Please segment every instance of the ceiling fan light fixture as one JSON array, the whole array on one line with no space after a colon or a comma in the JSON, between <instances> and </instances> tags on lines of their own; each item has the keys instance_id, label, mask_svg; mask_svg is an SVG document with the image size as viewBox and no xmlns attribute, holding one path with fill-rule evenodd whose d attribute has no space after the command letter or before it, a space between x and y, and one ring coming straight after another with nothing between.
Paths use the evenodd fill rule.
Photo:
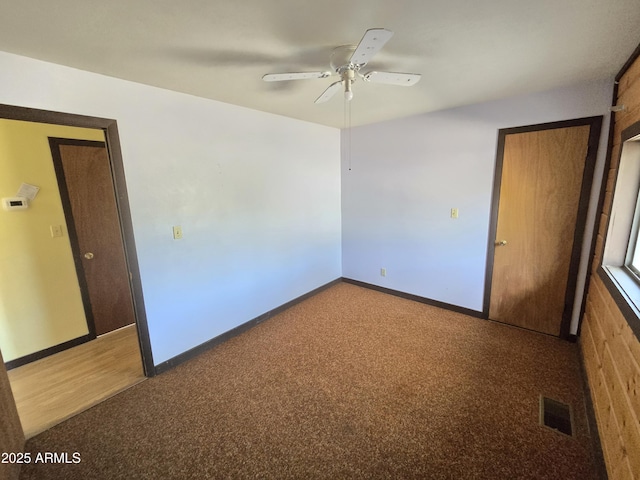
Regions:
<instances>
[{"instance_id":1,"label":"ceiling fan light fixture","mask_svg":"<svg viewBox=\"0 0 640 480\"><path fill-rule=\"evenodd\" d=\"M345 100L350 101L353 97L352 84L355 79L354 69L347 69L342 72L343 81L344 85L344 96Z\"/></svg>"}]
</instances>

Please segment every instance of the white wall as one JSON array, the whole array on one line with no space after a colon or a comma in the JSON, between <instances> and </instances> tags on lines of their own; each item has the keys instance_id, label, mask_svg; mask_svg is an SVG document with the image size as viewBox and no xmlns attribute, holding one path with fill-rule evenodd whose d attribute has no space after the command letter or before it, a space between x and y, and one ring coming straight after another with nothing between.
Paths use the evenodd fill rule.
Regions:
<instances>
[{"instance_id":1,"label":"white wall","mask_svg":"<svg viewBox=\"0 0 640 480\"><path fill-rule=\"evenodd\" d=\"M343 133L342 188L343 254L343 276L478 311L482 310L492 191L497 144L498 129L600 115L605 116L595 177L601 179L605 156L608 125L608 107L611 101L613 81L608 79L572 87L426 114L352 129L350 150L346 133ZM449 218L452 207L459 208L459 219ZM387 268L387 277L380 276L380 268ZM589 214L594 218L594 204ZM590 231L584 237L590 240Z\"/></svg>"},{"instance_id":2,"label":"white wall","mask_svg":"<svg viewBox=\"0 0 640 480\"><path fill-rule=\"evenodd\" d=\"M154 360L156 365L334 279L341 276L340 170L339 131L334 129L25 58L0 52L0 103L117 119ZM172 240L172 225L183 226L184 239Z\"/></svg>"},{"instance_id":3,"label":"white wall","mask_svg":"<svg viewBox=\"0 0 640 480\"><path fill-rule=\"evenodd\" d=\"M340 139L338 130L0 52L0 103L117 119L118 123L155 365L161 363L341 275L479 311L482 307L490 205L498 129L608 113L612 84L610 80L428 114L352 129L350 155L343 155L340 172ZM171 235L171 225L182 225L185 239L174 241ZM601 146L595 177L599 180L606 150ZM452 221L448 215L451 207L460 208L460 218ZM380 267L387 268L387 277L380 277ZM607 116L601 142L606 142Z\"/></svg>"}]
</instances>

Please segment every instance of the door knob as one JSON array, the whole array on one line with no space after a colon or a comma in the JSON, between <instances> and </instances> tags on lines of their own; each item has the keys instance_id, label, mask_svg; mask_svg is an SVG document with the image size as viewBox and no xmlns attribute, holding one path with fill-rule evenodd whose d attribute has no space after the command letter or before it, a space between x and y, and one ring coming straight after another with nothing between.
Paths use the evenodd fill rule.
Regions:
<instances>
[{"instance_id":1,"label":"door knob","mask_svg":"<svg viewBox=\"0 0 640 480\"><path fill-rule=\"evenodd\" d=\"M89 260L94 258L94 254L90 252L88 252L84 254L84 257Z\"/></svg>"},{"instance_id":2,"label":"door knob","mask_svg":"<svg viewBox=\"0 0 640 480\"><path fill-rule=\"evenodd\" d=\"M500 240L502 241L497 241L495 242L495 246L504 246L508 243L507 242L506 240Z\"/></svg>"}]
</instances>

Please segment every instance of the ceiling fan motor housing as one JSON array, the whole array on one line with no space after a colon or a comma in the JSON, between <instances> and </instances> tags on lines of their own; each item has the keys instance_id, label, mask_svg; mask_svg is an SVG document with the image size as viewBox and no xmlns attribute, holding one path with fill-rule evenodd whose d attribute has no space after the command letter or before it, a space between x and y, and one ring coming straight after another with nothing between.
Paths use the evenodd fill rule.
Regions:
<instances>
[{"instance_id":1,"label":"ceiling fan motor housing","mask_svg":"<svg viewBox=\"0 0 640 480\"><path fill-rule=\"evenodd\" d=\"M356 48L356 45L344 45L334 49L331 54L330 61L331 68L340 75L342 74L342 71L350 68L355 69L357 66L351 63L351 58Z\"/></svg>"}]
</instances>

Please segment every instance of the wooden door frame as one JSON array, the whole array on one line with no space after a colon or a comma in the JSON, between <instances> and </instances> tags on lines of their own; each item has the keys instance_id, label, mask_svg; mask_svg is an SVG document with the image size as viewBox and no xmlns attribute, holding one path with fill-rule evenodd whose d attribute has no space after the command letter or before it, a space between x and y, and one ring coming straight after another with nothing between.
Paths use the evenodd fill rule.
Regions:
<instances>
[{"instance_id":1,"label":"wooden door frame","mask_svg":"<svg viewBox=\"0 0 640 480\"><path fill-rule=\"evenodd\" d=\"M111 169L122 238L127 266L130 273L130 285L144 373L147 377L155 376L155 369L152 354L141 280L134 238L134 234L126 185L122 155L116 120L103 118L0 104L0 118L7 119L67 126L89 128L103 130Z\"/></svg>"},{"instance_id":2,"label":"wooden door frame","mask_svg":"<svg viewBox=\"0 0 640 480\"><path fill-rule=\"evenodd\" d=\"M482 317L489 320L489 313L495 251L495 240L497 233L498 216L506 135L548 130L552 129L576 127L588 125L589 129L588 146L581 186L567 285L565 293L565 299L559 337L566 340L570 339L570 326L576 292L578 271L580 264L582 248L582 242L587 220L587 215L593 184L593 180L603 116L596 116L569 120L502 129L498 130L498 138L496 160L490 216L489 238L488 237L483 308Z\"/></svg>"}]
</instances>

